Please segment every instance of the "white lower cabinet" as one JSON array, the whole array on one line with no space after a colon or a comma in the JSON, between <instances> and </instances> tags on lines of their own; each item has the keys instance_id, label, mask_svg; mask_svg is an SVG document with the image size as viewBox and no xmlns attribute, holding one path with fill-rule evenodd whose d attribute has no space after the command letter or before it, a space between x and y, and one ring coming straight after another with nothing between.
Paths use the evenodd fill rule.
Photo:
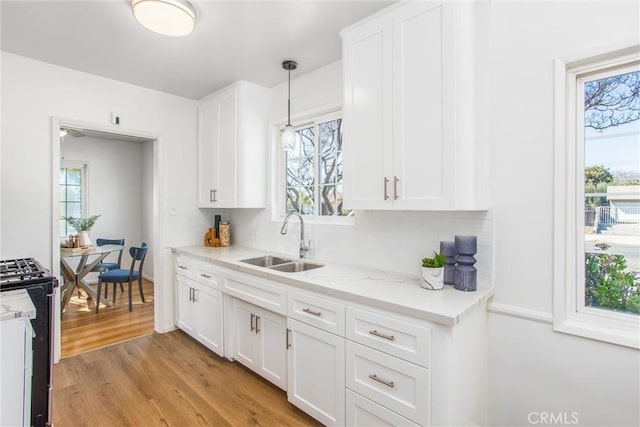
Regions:
<instances>
[{"instance_id":1,"label":"white lower cabinet","mask_svg":"<svg viewBox=\"0 0 640 427\"><path fill-rule=\"evenodd\" d=\"M290 318L287 320L288 334L288 347L287 357L288 375L287 394L290 402L325 425L345 425L345 338L338 336Z\"/></svg>"},{"instance_id":2,"label":"white lower cabinet","mask_svg":"<svg viewBox=\"0 0 640 427\"><path fill-rule=\"evenodd\" d=\"M281 388L286 390L287 380L286 332L286 318L282 316L235 298L233 299L232 333L235 339L235 346L233 354L234 359Z\"/></svg>"},{"instance_id":3,"label":"white lower cabinet","mask_svg":"<svg viewBox=\"0 0 640 427\"><path fill-rule=\"evenodd\" d=\"M347 340L346 353L346 387L421 425L429 425L429 370L381 352Z\"/></svg>"},{"instance_id":4,"label":"white lower cabinet","mask_svg":"<svg viewBox=\"0 0 640 427\"><path fill-rule=\"evenodd\" d=\"M223 304L222 293L218 290L190 279L176 273L176 292L177 296L176 325L211 350L220 356L224 356L223 339Z\"/></svg>"},{"instance_id":5,"label":"white lower cabinet","mask_svg":"<svg viewBox=\"0 0 640 427\"><path fill-rule=\"evenodd\" d=\"M33 354L32 353L32 344L33 330L29 318L20 319L11 319L0 322L0 337L2 337L2 346L0 346L0 391L0 426L31 426L31 383Z\"/></svg>"},{"instance_id":6,"label":"white lower cabinet","mask_svg":"<svg viewBox=\"0 0 640 427\"><path fill-rule=\"evenodd\" d=\"M176 293L176 325L219 355L239 362L286 392L289 402L327 426L453 426L486 425L486 380L480 373L486 370L485 338L486 334L486 310L478 309L466 314L464 321L453 326L441 325L312 291L182 256L177 256L175 273Z\"/></svg>"},{"instance_id":7,"label":"white lower cabinet","mask_svg":"<svg viewBox=\"0 0 640 427\"><path fill-rule=\"evenodd\" d=\"M403 426L418 427L420 426L378 404L347 389L346 392L346 425L351 426L366 426L373 427L396 426Z\"/></svg>"}]
</instances>

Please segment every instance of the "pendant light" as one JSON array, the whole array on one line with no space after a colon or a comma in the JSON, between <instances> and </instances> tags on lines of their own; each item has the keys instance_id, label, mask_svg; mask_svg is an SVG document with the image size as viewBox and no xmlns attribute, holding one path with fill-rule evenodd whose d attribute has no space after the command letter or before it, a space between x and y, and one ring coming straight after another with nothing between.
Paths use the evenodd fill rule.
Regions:
<instances>
[{"instance_id":1,"label":"pendant light","mask_svg":"<svg viewBox=\"0 0 640 427\"><path fill-rule=\"evenodd\" d=\"M157 33L170 36L183 36L192 32L195 26L196 18L196 11L192 4L187 0L131 0L131 6L135 17L141 25Z\"/></svg>"},{"instance_id":2,"label":"pendant light","mask_svg":"<svg viewBox=\"0 0 640 427\"><path fill-rule=\"evenodd\" d=\"M290 151L295 148L296 138L296 134L290 122L290 116L291 110L290 106L291 88L291 71L296 69L298 64L294 61L290 60L287 60L282 63L282 67L289 72L288 83L288 119L287 124L282 132L281 139L281 143L282 149L286 151Z\"/></svg>"}]
</instances>

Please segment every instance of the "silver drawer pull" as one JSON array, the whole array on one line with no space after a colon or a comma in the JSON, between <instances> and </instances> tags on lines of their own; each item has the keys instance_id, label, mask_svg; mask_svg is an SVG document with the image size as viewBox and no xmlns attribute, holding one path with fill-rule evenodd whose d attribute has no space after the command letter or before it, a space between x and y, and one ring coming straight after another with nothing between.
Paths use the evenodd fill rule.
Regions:
<instances>
[{"instance_id":1,"label":"silver drawer pull","mask_svg":"<svg viewBox=\"0 0 640 427\"><path fill-rule=\"evenodd\" d=\"M178 265L178 268L181 269L186 270L187 268L187 267L182 265Z\"/></svg>"},{"instance_id":2,"label":"silver drawer pull","mask_svg":"<svg viewBox=\"0 0 640 427\"><path fill-rule=\"evenodd\" d=\"M395 388L393 387L395 386L393 381L390 381L379 378L376 374L371 375L370 373L369 378L373 380L381 383L391 388Z\"/></svg>"},{"instance_id":3,"label":"silver drawer pull","mask_svg":"<svg viewBox=\"0 0 640 427\"><path fill-rule=\"evenodd\" d=\"M203 273L199 274L203 277L208 279L212 277L211 275Z\"/></svg>"},{"instance_id":4,"label":"silver drawer pull","mask_svg":"<svg viewBox=\"0 0 640 427\"><path fill-rule=\"evenodd\" d=\"M389 335L383 334L379 332L376 330L373 330L369 331L369 334L382 338L392 341L395 341L395 337L393 335Z\"/></svg>"},{"instance_id":5,"label":"silver drawer pull","mask_svg":"<svg viewBox=\"0 0 640 427\"><path fill-rule=\"evenodd\" d=\"M308 308L304 308L302 311L309 314L320 317L322 313L320 312L314 311Z\"/></svg>"}]
</instances>

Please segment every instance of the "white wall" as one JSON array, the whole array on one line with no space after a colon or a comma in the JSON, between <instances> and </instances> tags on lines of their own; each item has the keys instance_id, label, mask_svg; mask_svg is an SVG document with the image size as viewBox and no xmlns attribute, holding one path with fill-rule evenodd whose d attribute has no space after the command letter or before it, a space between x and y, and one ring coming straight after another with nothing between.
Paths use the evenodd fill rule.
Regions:
<instances>
[{"instance_id":1,"label":"white wall","mask_svg":"<svg viewBox=\"0 0 640 427\"><path fill-rule=\"evenodd\" d=\"M186 99L2 52L2 162L1 166L2 240L0 244L2 258L29 256L39 259L49 268L53 263L51 241L52 172L51 121L52 116L93 123L108 127L111 112L118 112L122 119L122 125L113 129L120 131L131 129L157 135L159 202L159 238L149 256L158 250L155 279L156 288L164 297L156 312L161 317L157 326L159 330L173 329L173 306L171 282L172 268L170 247L201 243L201 233L211 224L210 213L196 208L196 139L197 101ZM172 207L176 207L176 216L168 215Z\"/></svg>"},{"instance_id":2,"label":"white wall","mask_svg":"<svg viewBox=\"0 0 640 427\"><path fill-rule=\"evenodd\" d=\"M493 283L496 290L493 301L501 311L513 311L517 316L531 314L549 322L552 310L553 150L554 85L552 60L634 37L640 33L638 1L578 2L491 2L488 67L489 73L488 102L493 213L495 226ZM528 413L534 411L577 413L579 425L640 425L640 351L554 332L549 324L492 313L489 319L489 412L491 425L528 425Z\"/></svg>"},{"instance_id":3,"label":"white wall","mask_svg":"<svg viewBox=\"0 0 640 427\"><path fill-rule=\"evenodd\" d=\"M68 133L61 141L61 160L87 163L88 200L87 215L101 215L90 233L93 242L98 238L116 239L124 238L126 247L139 246L143 240L149 245L152 244L142 236L148 235L149 227L152 222L152 193L153 183L149 176L152 171L152 142L138 142L90 137L74 137ZM145 261L145 274L153 279L152 257L147 257ZM122 268L129 268L131 260L128 250L124 250L122 261ZM115 261L118 254L110 254L106 261Z\"/></svg>"}]
</instances>

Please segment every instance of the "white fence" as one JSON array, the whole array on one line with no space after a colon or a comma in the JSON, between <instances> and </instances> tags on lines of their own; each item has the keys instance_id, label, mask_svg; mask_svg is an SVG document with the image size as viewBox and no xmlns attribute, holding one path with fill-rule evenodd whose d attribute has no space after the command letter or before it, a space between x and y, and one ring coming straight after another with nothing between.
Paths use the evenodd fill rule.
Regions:
<instances>
[{"instance_id":1,"label":"white fence","mask_svg":"<svg viewBox=\"0 0 640 427\"><path fill-rule=\"evenodd\" d=\"M640 206L617 206L605 206L593 207L589 206L585 208L585 225L593 225L597 224L604 225L627 224L640 224Z\"/></svg>"}]
</instances>

